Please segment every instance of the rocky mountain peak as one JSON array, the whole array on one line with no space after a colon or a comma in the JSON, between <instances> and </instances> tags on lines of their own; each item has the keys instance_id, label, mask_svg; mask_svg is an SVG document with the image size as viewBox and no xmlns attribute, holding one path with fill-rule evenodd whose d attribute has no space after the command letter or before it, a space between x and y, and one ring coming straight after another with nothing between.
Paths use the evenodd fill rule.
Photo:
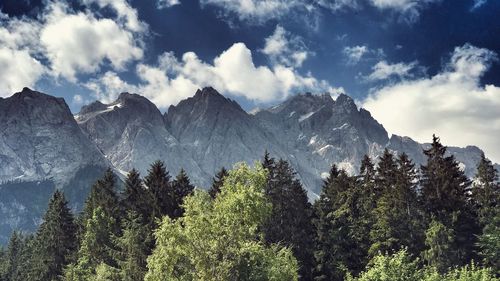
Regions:
<instances>
[{"instance_id":1,"label":"rocky mountain peak","mask_svg":"<svg viewBox=\"0 0 500 281\"><path fill-rule=\"evenodd\" d=\"M358 111L357 107L354 101L351 97L343 93L339 95L335 101L335 107L340 108L340 107L348 111L349 112L354 111Z\"/></svg>"},{"instance_id":2,"label":"rocky mountain peak","mask_svg":"<svg viewBox=\"0 0 500 281\"><path fill-rule=\"evenodd\" d=\"M0 100L0 117L3 116L8 120L16 121L21 119L28 118L33 122L44 123L51 123L74 122L74 121L69 108L63 98L57 98L25 87L22 91L15 94L8 98Z\"/></svg>"},{"instance_id":3,"label":"rocky mountain peak","mask_svg":"<svg viewBox=\"0 0 500 281\"><path fill-rule=\"evenodd\" d=\"M170 106L164 117L167 128L172 129L172 133L176 134L178 129L184 128L184 126L174 126L174 124L181 124L194 123L198 122L198 125L202 126L200 122L206 125L214 122L219 119L234 119L249 118L249 114L243 110L237 102L225 97L211 87L206 87L198 91L193 97L183 100L179 104Z\"/></svg>"}]
</instances>

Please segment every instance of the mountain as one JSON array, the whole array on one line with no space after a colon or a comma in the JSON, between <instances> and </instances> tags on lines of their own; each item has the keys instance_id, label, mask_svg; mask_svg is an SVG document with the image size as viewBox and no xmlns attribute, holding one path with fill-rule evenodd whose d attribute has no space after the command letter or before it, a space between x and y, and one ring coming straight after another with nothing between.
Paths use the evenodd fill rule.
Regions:
<instances>
[{"instance_id":1,"label":"mountain","mask_svg":"<svg viewBox=\"0 0 500 281\"><path fill-rule=\"evenodd\" d=\"M288 160L305 186L311 199L316 198L320 191L322 180L333 162L350 173L357 173L362 157L366 154L376 160L386 147L395 153L405 152L418 164L422 164L427 160L422 150L428 147L409 138L393 135L389 138L387 131L366 110L357 107L353 99L343 94L335 98L328 94L316 95L309 93L295 95L275 106L249 113L233 100L226 98L210 86L197 91L193 97L183 100L163 114L147 99L137 94L121 93L115 102L107 104L97 101L83 107L74 117L63 99L57 98L28 89L0 101L0 192L0 243L6 239L11 230L17 228L32 230L39 224L48 199L55 188L63 189L75 210L80 209L92 183L109 165L122 175L133 168L138 168L144 177L152 161L162 160L174 176L182 167L187 171L193 183L202 188L207 188L213 175L222 167L231 168L236 162L245 161L250 163L261 160L266 150L274 157ZM448 152L456 157L469 177L473 176L482 151L473 145L463 148L449 147Z\"/></svg>"},{"instance_id":2,"label":"mountain","mask_svg":"<svg viewBox=\"0 0 500 281\"><path fill-rule=\"evenodd\" d=\"M212 176L222 167L230 168L237 162L245 161L251 163L260 160L266 150L273 152L273 154L281 156L285 155L278 146L274 135L260 127L257 119L243 110L236 102L224 97L213 88L209 87L197 91L194 96L182 101L177 106L171 106L164 116L166 127L179 142L188 154L209 177L202 179L193 178L195 182L207 187Z\"/></svg>"},{"instance_id":3,"label":"mountain","mask_svg":"<svg viewBox=\"0 0 500 281\"><path fill-rule=\"evenodd\" d=\"M358 170L361 159L366 153L374 157L382 151L388 140L387 133L381 124L371 117L370 113L363 109L358 109L353 100L346 95L340 95L335 101L329 94L317 95L307 93L293 96L282 104L257 112L255 116L261 125L274 134L279 141L279 146L288 152L286 158L292 163L300 176L303 183L308 187L310 192L319 194L321 186L321 179L329 170L331 164L335 163L349 172L354 173Z\"/></svg>"},{"instance_id":4,"label":"mountain","mask_svg":"<svg viewBox=\"0 0 500 281\"><path fill-rule=\"evenodd\" d=\"M98 101L82 108L75 118L81 128L92 142L95 143L112 165L118 169L124 174L134 168L138 169L144 176L151 163L157 160L163 160L171 172L176 173L182 168L187 169L195 179L207 178L211 176L202 171L196 163L167 129L162 115L155 105L145 98L137 94L121 93L117 100L110 104L103 104Z\"/></svg>"},{"instance_id":5,"label":"mountain","mask_svg":"<svg viewBox=\"0 0 500 281\"><path fill-rule=\"evenodd\" d=\"M63 184L68 182L68 175L85 166L104 164L105 160L94 144L84 135L73 117L65 101L61 98L57 98L25 88L21 91L6 99L0 99L0 181L15 180L35 180L48 178Z\"/></svg>"},{"instance_id":6,"label":"mountain","mask_svg":"<svg viewBox=\"0 0 500 281\"><path fill-rule=\"evenodd\" d=\"M10 230L17 228L28 229L34 229L41 218L50 196L55 188L64 189L75 208L81 207L89 186L109 163L93 143L85 136L74 119L69 108L63 99L51 96L25 88L7 99L0 99L0 195L0 241L7 239L10 234ZM12 197L16 193L25 195Z\"/></svg>"}]
</instances>

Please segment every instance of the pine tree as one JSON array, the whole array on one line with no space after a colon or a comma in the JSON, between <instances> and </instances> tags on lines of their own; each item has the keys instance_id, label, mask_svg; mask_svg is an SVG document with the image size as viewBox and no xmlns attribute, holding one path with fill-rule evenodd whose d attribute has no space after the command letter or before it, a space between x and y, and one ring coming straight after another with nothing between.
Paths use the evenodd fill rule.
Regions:
<instances>
[{"instance_id":1,"label":"pine tree","mask_svg":"<svg viewBox=\"0 0 500 281\"><path fill-rule=\"evenodd\" d=\"M423 253L423 256L428 265L435 267L440 273L443 273L453 266L459 263L458 253L455 245L455 237L453 229L450 229L440 222L436 220L432 220L426 233L425 244L427 248Z\"/></svg>"},{"instance_id":2,"label":"pine tree","mask_svg":"<svg viewBox=\"0 0 500 281\"><path fill-rule=\"evenodd\" d=\"M194 186L190 182L190 180L186 173L184 169L183 168L172 182L172 186L174 197L174 201L173 212L171 216L173 218L177 218L182 216L184 212L184 209L182 205L186 197L192 194L194 190Z\"/></svg>"},{"instance_id":3,"label":"pine tree","mask_svg":"<svg viewBox=\"0 0 500 281\"><path fill-rule=\"evenodd\" d=\"M483 153L477 168L477 172L473 186L473 198L478 216L479 221L482 232L478 238L479 255L486 266L490 266L495 270L497 274L500 274L500 210L499 206L500 198L500 185L498 181L498 177L497 172L490 160L486 158Z\"/></svg>"},{"instance_id":4,"label":"pine tree","mask_svg":"<svg viewBox=\"0 0 500 281\"><path fill-rule=\"evenodd\" d=\"M150 253L150 248L149 248L151 235L148 232L152 231L142 224L143 219L141 218L139 214L132 212L128 212L125 219L122 222L123 232L122 236L117 239L117 242L120 253L119 254L118 263L121 280L126 281L135 281L144 280L144 276L147 270L147 258Z\"/></svg>"},{"instance_id":5,"label":"pine tree","mask_svg":"<svg viewBox=\"0 0 500 281\"><path fill-rule=\"evenodd\" d=\"M107 216L102 207L98 206L93 212L92 216L86 221L85 230L82 236L82 240L80 248L78 251L78 260L66 268L65 273L65 280L91 280L95 277L97 267L102 264L115 268L118 267L115 258L117 248L114 242L114 237L111 230L115 223L113 219Z\"/></svg>"},{"instance_id":6,"label":"pine tree","mask_svg":"<svg viewBox=\"0 0 500 281\"><path fill-rule=\"evenodd\" d=\"M376 206L373 210L373 214L374 222L370 234L372 242L369 253L372 257L380 253L387 253L391 254L396 252L403 248L411 248L412 253L418 253L420 248L423 233L420 235L419 231L424 231L417 226L421 220L419 216L419 209L416 203L417 201L416 182L417 178L414 164L409 160L408 156L404 153L395 161L386 149L377 171L377 183L382 184L379 197L376 202Z\"/></svg>"},{"instance_id":7,"label":"pine tree","mask_svg":"<svg viewBox=\"0 0 500 281\"><path fill-rule=\"evenodd\" d=\"M31 280L57 280L62 275L64 267L70 263L76 247L76 227L73 216L61 191L56 190L51 199L44 217L44 221L40 226L36 235L34 252L32 257Z\"/></svg>"},{"instance_id":8,"label":"pine tree","mask_svg":"<svg viewBox=\"0 0 500 281\"><path fill-rule=\"evenodd\" d=\"M366 255L364 243L364 234L360 232L360 225L351 223L360 218L360 189L356 188L356 180L348 175L342 169L336 177L336 169L332 167L330 176L324 181L330 185L324 185L320 198L315 203L316 218L315 222L316 230L316 245L315 254L316 266L314 272L314 280L343 280L347 271L350 270L356 272L361 271L365 264Z\"/></svg>"},{"instance_id":9,"label":"pine tree","mask_svg":"<svg viewBox=\"0 0 500 281\"><path fill-rule=\"evenodd\" d=\"M23 255L22 255L24 248L25 243L22 236L18 231L14 231L12 234L7 247L7 252L6 254L7 258L7 262L6 279L10 281L19 280L23 280L22 275L23 267L22 269Z\"/></svg>"},{"instance_id":10,"label":"pine tree","mask_svg":"<svg viewBox=\"0 0 500 281\"><path fill-rule=\"evenodd\" d=\"M279 160L274 166L272 171L265 188L265 193L272 204L272 211L270 216L263 227L264 236L267 243L278 243L290 247L298 261L300 267L299 272L300 280L312 280L313 256L312 247L313 249L314 231L312 221L312 207L308 200L307 193L302 186L298 179L296 179L295 173L286 160Z\"/></svg>"},{"instance_id":11,"label":"pine tree","mask_svg":"<svg viewBox=\"0 0 500 281\"><path fill-rule=\"evenodd\" d=\"M421 166L422 177L421 178L421 190L423 207L429 219L433 219L444 225L446 229L450 229L455 236L453 246L459 261L458 265L462 265L474 258L474 246L476 238L479 233L476 218L474 214L470 198L470 182L463 172L460 168L458 163L452 155L446 156L446 148L439 142L439 138L433 135L433 141L430 148L424 151L428 159L426 165ZM450 260L454 257L449 257Z\"/></svg>"},{"instance_id":12,"label":"pine tree","mask_svg":"<svg viewBox=\"0 0 500 281\"><path fill-rule=\"evenodd\" d=\"M106 217L112 221L111 226L111 230L113 234L117 235L120 229L119 220L121 210L118 196L116 192L116 178L111 168L108 168L101 179L98 180L91 188L90 194L85 203L84 209L79 220L80 228L79 233L81 234L84 230L87 220L93 217L95 209L100 208Z\"/></svg>"},{"instance_id":13,"label":"pine tree","mask_svg":"<svg viewBox=\"0 0 500 281\"><path fill-rule=\"evenodd\" d=\"M125 215L128 212L133 212L139 214L143 219L148 218L151 214L151 208L147 191L144 187L143 182L138 171L133 168L128 174L125 183L125 188L122 194L121 204Z\"/></svg>"},{"instance_id":14,"label":"pine tree","mask_svg":"<svg viewBox=\"0 0 500 281\"><path fill-rule=\"evenodd\" d=\"M150 199L151 208L152 208L150 217L148 218L153 225L156 218L160 218L165 215L173 215L174 208L175 204L175 199L171 185L170 176L164 165L163 161L155 161L151 166L146 177L145 176L144 182L147 187L148 192Z\"/></svg>"},{"instance_id":15,"label":"pine tree","mask_svg":"<svg viewBox=\"0 0 500 281\"><path fill-rule=\"evenodd\" d=\"M210 189L209 190L209 194L213 200L214 199L215 199L218 193L219 195L220 191L220 190L223 185L224 181L224 178L228 176L228 172L223 166L221 169L215 176L212 180L212 184Z\"/></svg>"},{"instance_id":16,"label":"pine tree","mask_svg":"<svg viewBox=\"0 0 500 281\"><path fill-rule=\"evenodd\" d=\"M483 226L492 220L495 215L495 209L497 209L500 201L500 185L498 181L498 177L497 172L491 161L485 157L484 152L483 154L477 168L477 172L472 189L474 202L476 206L481 224Z\"/></svg>"}]
</instances>

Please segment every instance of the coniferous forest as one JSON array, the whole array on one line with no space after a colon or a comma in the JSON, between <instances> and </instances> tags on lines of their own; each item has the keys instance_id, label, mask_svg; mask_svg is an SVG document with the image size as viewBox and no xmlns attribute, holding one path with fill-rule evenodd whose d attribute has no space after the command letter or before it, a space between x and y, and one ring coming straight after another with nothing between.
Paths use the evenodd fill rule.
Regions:
<instances>
[{"instance_id":1,"label":"coniferous forest","mask_svg":"<svg viewBox=\"0 0 500 281\"><path fill-rule=\"evenodd\" d=\"M454 157L446 153L446 149L435 136L430 147L424 151L428 161L418 168L406 154L394 155L387 150L377 160L364 156L359 175L350 175L333 164L323 184L320 197L312 203L289 163L265 153L261 162L254 165L238 164L231 170L222 169L214 176L212 186L206 191L194 188L185 170L171 176L162 162L154 162L145 176L130 170L121 188L118 179L109 168L92 187L82 212L76 214L72 212L62 192L57 190L52 196L42 222L35 234L14 232L5 248L0 251L0 280L149 280L415 280L470 280L479 281L498 280L500 273L500 210L498 206L500 191L497 174L491 162L483 154L474 179L467 178Z\"/></svg>"}]
</instances>

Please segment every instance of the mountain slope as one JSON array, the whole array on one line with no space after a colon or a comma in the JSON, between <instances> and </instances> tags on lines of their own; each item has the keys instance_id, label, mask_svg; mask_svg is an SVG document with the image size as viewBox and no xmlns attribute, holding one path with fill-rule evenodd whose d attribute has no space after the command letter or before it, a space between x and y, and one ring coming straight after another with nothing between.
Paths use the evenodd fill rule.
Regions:
<instances>
[{"instance_id":1,"label":"mountain slope","mask_svg":"<svg viewBox=\"0 0 500 281\"><path fill-rule=\"evenodd\" d=\"M0 181L13 180L36 180L48 178L53 180L58 184L68 183L68 175L72 175L81 168L91 165L105 165L105 159L92 142L87 139L75 121L68 107L62 98L57 98L24 88L22 92L17 93L7 99L0 99Z\"/></svg>"},{"instance_id":2,"label":"mountain slope","mask_svg":"<svg viewBox=\"0 0 500 281\"><path fill-rule=\"evenodd\" d=\"M79 125L91 141L95 143L115 167L125 173L136 167L144 176L151 163L157 160L165 161L167 167L171 172L176 173L182 168L187 169L196 179L210 177L202 171L197 164L180 145L178 141L167 131L161 112L150 101L143 97L135 94L121 93L117 100L110 104L103 104L97 101L83 108L75 117Z\"/></svg>"}]
</instances>

